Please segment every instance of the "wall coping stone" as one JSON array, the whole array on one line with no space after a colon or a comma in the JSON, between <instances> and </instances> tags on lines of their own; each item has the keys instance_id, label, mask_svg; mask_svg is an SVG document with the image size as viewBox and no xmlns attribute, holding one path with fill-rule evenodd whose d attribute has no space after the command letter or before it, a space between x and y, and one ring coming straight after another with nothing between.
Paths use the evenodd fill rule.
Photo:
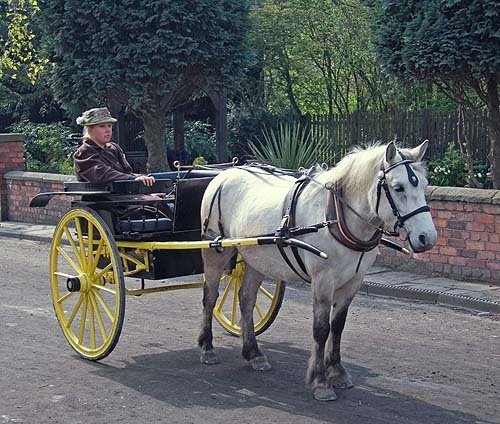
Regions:
<instances>
[{"instance_id":1,"label":"wall coping stone","mask_svg":"<svg viewBox=\"0 0 500 424\"><path fill-rule=\"evenodd\" d=\"M473 203L500 204L500 190L482 189L477 189L458 187L427 186L426 195L428 201L436 200L443 201L456 201L468 203ZM68 175L26 171L10 171L3 175L5 179L26 181L49 182L56 182L76 181L76 177L72 175Z\"/></svg>"},{"instance_id":2,"label":"wall coping stone","mask_svg":"<svg viewBox=\"0 0 500 424\"><path fill-rule=\"evenodd\" d=\"M452 201L456 201L470 203L500 204L500 190L484 189L478 189L459 187L447 187L429 186L426 193L428 200Z\"/></svg>"},{"instance_id":3,"label":"wall coping stone","mask_svg":"<svg viewBox=\"0 0 500 424\"><path fill-rule=\"evenodd\" d=\"M24 142L25 139L23 134L19 133L0 133L0 143L3 142L13 142L17 141Z\"/></svg>"},{"instance_id":4,"label":"wall coping stone","mask_svg":"<svg viewBox=\"0 0 500 424\"><path fill-rule=\"evenodd\" d=\"M45 182L57 182L76 181L76 177L72 175L57 174L49 173L36 172L26 171L11 171L4 174L4 179L9 180L13 180Z\"/></svg>"}]
</instances>

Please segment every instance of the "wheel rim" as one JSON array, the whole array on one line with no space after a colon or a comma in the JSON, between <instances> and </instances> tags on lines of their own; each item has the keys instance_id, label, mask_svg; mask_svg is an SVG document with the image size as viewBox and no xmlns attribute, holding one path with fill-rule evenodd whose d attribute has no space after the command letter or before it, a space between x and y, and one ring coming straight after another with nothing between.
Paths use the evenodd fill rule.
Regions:
<instances>
[{"instance_id":1,"label":"wheel rim","mask_svg":"<svg viewBox=\"0 0 500 424\"><path fill-rule=\"evenodd\" d=\"M243 260L238 256L237 262L235 267L230 274L225 274L221 279L220 285L221 289L221 293L214 309L214 316L224 329L234 336L241 336L239 300L238 292L242 284L245 270L245 266ZM254 330L256 335L263 333L272 323L276 317L282 302L286 283L275 279L275 281L266 281L262 283L259 289L253 315L254 321Z\"/></svg>"},{"instance_id":2,"label":"wheel rim","mask_svg":"<svg viewBox=\"0 0 500 424\"><path fill-rule=\"evenodd\" d=\"M125 304L124 280L121 262L116 246L104 221L94 212L84 209L72 209L64 215L56 227L51 248L50 261L50 275L51 293L55 312L64 335L75 351L86 359L98 360L108 355L116 345L122 328Z\"/></svg>"}]
</instances>

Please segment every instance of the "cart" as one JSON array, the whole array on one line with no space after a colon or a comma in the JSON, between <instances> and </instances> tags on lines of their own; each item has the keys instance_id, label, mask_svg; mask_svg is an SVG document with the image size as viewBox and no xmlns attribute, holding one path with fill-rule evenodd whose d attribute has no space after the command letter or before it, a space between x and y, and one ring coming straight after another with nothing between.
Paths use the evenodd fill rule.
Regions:
<instances>
[{"instance_id":1,"label":"cart","mask_svg":"<svg viewBox=\"0 0 500 424\"><path fill-rule=\"evenodd\" d=\"M204 273L200 249L209 248L219 249L241 245L269 244L276 241L268 237L214 240L201 240L200 207L202 198L207 185L222 170L218 169L179 170L155 175L157 180L151 188L135 181L118 181L106 184L71 182L65 183L63 192L40 193L31 200L31 207L45 207L52 197L62 195L81 196L80 200L72 200L71 207L61 218L55 229L51 246L49 272L51 295L56 316L65 337L73 349L83 358L94 361L102 359L111 354L119 339L124 321L126 297L183 289L200 289L203 282L168 281L173 278ZM222 291L214 312L215 317L225 330L235 336L240 335L238 293L245 271L243 262L236 254L221 281ZM255 332L260 335L273 323L281 306L285 290L285 281L266 281L260 288L254 315Z\"/></svg>"}]
</instances>

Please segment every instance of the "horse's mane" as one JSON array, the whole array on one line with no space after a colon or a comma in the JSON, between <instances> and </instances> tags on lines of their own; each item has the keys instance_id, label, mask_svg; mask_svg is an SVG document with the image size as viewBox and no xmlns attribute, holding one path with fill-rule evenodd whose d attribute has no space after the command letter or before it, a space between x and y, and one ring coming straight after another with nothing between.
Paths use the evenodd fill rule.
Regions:
<instances>
[{"instance_id":1,"label":"horse's mane","mask_svg":"<svg viewBox=\"0 0 500 424\"><path fill-rule=\"evenodd\" d=\"M388 144L375 143L367 146L356 146L333 168L327 172L329 181L333 183L338 183L346 190L358 192L366 191L373 184L374 176L378 175L386 150ZM417 162L412 165L415 170L425 173L425 167L423 163ZM400 150L410 158L409 150L396 146Z\"/></svg>"}]
</instances>

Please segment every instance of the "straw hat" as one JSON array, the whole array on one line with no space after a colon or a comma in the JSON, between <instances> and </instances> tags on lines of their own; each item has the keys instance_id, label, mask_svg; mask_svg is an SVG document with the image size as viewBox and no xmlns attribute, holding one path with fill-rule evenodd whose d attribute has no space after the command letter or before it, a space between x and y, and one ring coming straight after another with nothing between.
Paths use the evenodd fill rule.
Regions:
<instances>
[{"instance_id":1,"label":"straw hat","mask_svg":"<svg viewBox=\"0 0 500 424\"><path fill-rule=\"evenodd\" d=\"M109 112L108 108L104 107L105 108L96 108L90 109L84 112L81 116L76 119L77 124L84 126L90 126L105 123L114 123L118 121L111 116L110 112Z\"/></svg>"}]
</instances>

